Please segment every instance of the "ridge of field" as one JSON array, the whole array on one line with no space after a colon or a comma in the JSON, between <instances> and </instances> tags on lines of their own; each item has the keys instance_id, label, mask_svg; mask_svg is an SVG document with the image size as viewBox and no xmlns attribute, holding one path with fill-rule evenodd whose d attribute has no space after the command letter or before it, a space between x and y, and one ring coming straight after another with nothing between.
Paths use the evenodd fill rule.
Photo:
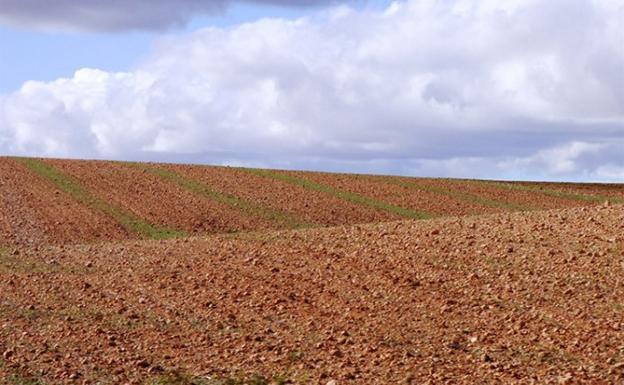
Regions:
<instances>
[{"instance_id":1,"label":"ridge of field","mask_svg":"<svg viewBox=\"0 0 624 385\"><path fill-rule=\"evenodd\" d=\"M199 234L257 230L273 228L273 224L265 219L254 215L248 215L222 201L207 198L150 172L127 163L102 161L80 162L60 160L45 160L73 177L99 195L139 217L156 224L192 234Z\"/></svg>"},{"instance_id":2,"label":"ridge of field","mask_svg":"<svg viewBox=\"0 0 624 385\"><path fill-rule=\"evenodd\" d=\"M434 182L418 181L405 180L398 178L386 178L384 181L405 187L447 196L460 200L476 203L478 205L511 211L528 211L536 209L532 206L515 203L510 203L506 198L505 200L488 198L474 192L462 191L462 188L453 188L449 186L440 185L439 181Z\"/></svg>"},{"instance_id":3,"label":"ridge of field","mask_svg":"<svg viewBox=\"0 0 624 385\"><path fill-rule=\"evenodd\" d=\"M246 378L265 384L290 381L295 384L391 384L448 383L458 384L571 383L614 384L624 382L624 300L624 205L600 206L383 223L287 231L267 231L255 238L240 234L157 241L132 241L108 244L19 248L3 254L0 272L0 320L1 376L52 384L89 383L158 383L176 377L184 384L214 384Z\"/></svg>"},{"instance_id":4,"label":"ridge of field","mask_svg":"<svg viewBox=\"0 0 624 385\"><path fill-rule=\"evenodd\" d=\"M16 158L16 161L20 163L35 173L51 182L57 187L85 206L92 208L105 214L113 218L117 221L130 233L135 233L139 236L142 236L154 239L163 239L185 235L184 233L163 227L154 226L153 224L133 215L119 206L112 204L99 198L86 189L74 178L65 174L60 170L51 165L39 160L31 158Z\"/></svg>"},{"instance_id":5,"label":"ridge of field","mask_svg":"<svg viewBox=\"0 0 624 385\"><path fill-rule=\"evenodd\" d=\"M333 195L318 191L307 189L303 186L290 183L279 179L269 178L241 168L223 167L203 167L184 165L162 165L188 177L205 183L222 192L228 192L232 194L277 210L282 210L309 223L313 223L317 225L333 225L374 222L398 219L398 217L385 211L343 200Z\"/></svg>"},{"instance_id":6,"label":"ridge of field","mask_svg":"<svg viewBox=\"0 0 624 385\"><path fill-rule=\"evenodd\" d=\"M571 200L595 202L603 202L607 201L615 203L624 203L624 191L616 185L606 185L602 186L595 184L583 185L585 184L572 185L564 183L546 183L542 182L530 184L524 182L516 183L494 182L482 182L496 186L513 190L535 192L550 196Z\"/></svg>"},{"instance_id":7,"label":"ridge of field","mask_svg":"<svg viewBox=\"0 0 624 385\"><path fill-rule=\"evenodd\" d=\"M303 187L308 190L321 192L349 202L370 207L387 212L390 214L398 217L414 219L430 219L432 215L423 211L415 211L407 208L382 201L369 196L346 189L336 188L326 183L321 182L317 182L311 178L298 176L294 173L287 173L270 170L242 168L244 171L268 178L283 181L295 185Z\"/></svg>"},{"instance_id":8,"label":"ridge of field","mask_svg":"<svg viewBox=\"0 0 624 385\"><path fill-rule=\"evenodd\" d=\"M468 194L463 199L470 199L469 196L474 196L473 201L478 204L483 204L501 208L505 211L525 211L551 209L582 206L591 203L603 203L605 200L587 199L580 203L576 196L564 196L560 194L545 194L541 191L528 187L523 187L518 184L510 183L498 183L489 181L445 179L431 179L419 178L415 179L398 177L402 181L423 188L429 188L445 190L452 194L459 194L458 199L463 194Z\"/></svg>"},{"instance_id":9,"label":"ridge of field","mask_svg":"<svg viewBox=\"0 0 624 385\"><path fill-rule=\"evenodd\" d=\"M105 240L116 240L128 238L128 233L117 221L101 212L92 210L74 199L49 180L40 176L14 159L2 158L0 164L0 245L31 245L44 244L52 242L65 243L91 242Z\"/></svg>"},{"instance_id":10,"label":"ridge of field","mask_svg":"<svg viewBox=\"0 0 624 385\"><path fill-rule=\"evenodd\" d=\"M250 201L228 194L218 192L214 190L207 185L181 175L170 169L137 163L132 166L134 166L147 171L164 179L180 185L186 189L209 198L228 205L250 215L255 215L276 223L278 228L290 229L312 227L313 225L301 221L287 213L262 206Z\"/></svg>"},{"instance_id":11,"label":"ridge of field","mask_svg":"<svg viewBox=\"0 0 624 385\"><path fill-rule=\"evenodd\" d=\"M267 230L393 221L405 218L422 219L433 217L475 215L503 212L589 206L607 201L620 202L624 199L624 185L601 186L576 184L553 184L523 183L365 175L167 164L16 158L0 158L1 185L0 210L0 245L59 244L94 242L142 237L162 237L188 234L197 235L262 231Z\"/></svg>"}]
</instances>

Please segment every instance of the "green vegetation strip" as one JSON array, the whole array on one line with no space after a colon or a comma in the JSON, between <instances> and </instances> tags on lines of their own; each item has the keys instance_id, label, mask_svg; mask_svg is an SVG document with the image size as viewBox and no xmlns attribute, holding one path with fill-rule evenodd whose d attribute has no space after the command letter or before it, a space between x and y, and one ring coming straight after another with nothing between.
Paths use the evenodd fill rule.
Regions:
<instances>
[{"instance_id":1,"label":"green vegetation strip","mask_svg":"<svg viewBox=\"0 0 624 385\"><path fill-rule=\"evenodd\" d=\"M204 378L197 377L177 372L172 372L150 378L145 381L143 385L283 385L293 383L286 378L286 377L279 375L269 379L260 375L254 375L246 377Z\"/></svg>"},{"instance_id":2,"label":"green vegetation strip","mask_svg":"<svg viewBox=\"0 0 624 385\"><path fill-rule=\"evenodd\" d=\"M535 186L530 186L512 183L485 181L475 181L475 182L493 186L500 188L526 192L539 193L550 196L571 200L594 202L601 203L607 201L614 203L624 203L624 198L613 197L597 195L590 195L543 188Z\"/></svg>"},{"instance_id":3,"label":"green vegetation strip","mask_svg":"<svg viewBox=\"0 0 624 385\"><path fill-rule=\"evenodd\" d=\"M478 195L445 188L428 185L418 184L413 182L398 180L393 178L387 177L384 181L402 186L407 188L411 188L426 192L447 196L454 199L478 204L483 206L515 211L526 211L535 210L535 208L528 206L516 204L485 198Z\"/></svg>"},{"instance_id":4,"label":"green vegetation strip","mask_svg":"<svg viewBox=\"0 0 624 385\"><path fill-rule=\"evenodd\" d=\"M257 169L241 168L239 169L252 174L268 178L285 182L303 187L307 189L324 193L350 202L379 209L397 215L407 218L416 219L429 219L433 217L430 213L416 211L408 209L354 193L336 189L329 186L314 182L309 180L271 170Z\"/></svg>"},{"instance_id":5,"label":"green vegetation strip","mask_svg":"<svg viewBox=\"0 0 624 385\"><path fill-rule=\"evenodd\" d=\"M11 385L45 385L45 382L41 379L33 377L24 377L20 375L14 374L7 377L3 380L2 384Z\"/></svg>"},{"instance_id":6,"label":"green vegetation strip","mask_svg":"<svg viewBox=\"0 0 624 385\"><path fill-rule=\"evenodd\" d=\"M130 165L140 168L148 172L161 178L176 184L194 193L224 204L239 210L245 213L261 217L272 222L280 224L282 227L292 229L313 227L313 225L305 222L300 221L296 218L286 213L261 206L240 198L231 195L218 192L212 189L208 186L195 180L187 178L171 170L138 163L131 163Z\"/></svg>"},{"instance_id":7,"label":"green vegetation strip","mask_svg":"<svg viewBox=\"0 0 624 385\"><path fill-rule=\"evenodd\" d=\"M123 226L127 231L154 239L166 239L185 235L184 232L156 226L142 219L137 217L121 208L97 197L92 194L77 181L58 170L52 166L40 160L31 158L15 158L15 160L42 177L46 178L60 189L68 194L81 203L96 210L98 210L113 218Z\"/></svg>"}]
</instances>

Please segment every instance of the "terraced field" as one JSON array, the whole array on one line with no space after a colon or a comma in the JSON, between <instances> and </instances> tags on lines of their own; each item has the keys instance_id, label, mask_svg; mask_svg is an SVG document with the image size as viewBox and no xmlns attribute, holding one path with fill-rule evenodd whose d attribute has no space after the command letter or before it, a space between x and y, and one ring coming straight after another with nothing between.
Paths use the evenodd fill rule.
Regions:
<instances>
[{"instance_id":1,"label":"terraced field","mask_svg":"<svg viewBox=\"0 0 624 385\"><path fill-rule=\"evenodd\" d=\"M433 179L161 164L14 158L0 158L0 385L103 384L169 385L368 384L622 384L624 377L624 186Z\"/></svg>"}]
</instances>

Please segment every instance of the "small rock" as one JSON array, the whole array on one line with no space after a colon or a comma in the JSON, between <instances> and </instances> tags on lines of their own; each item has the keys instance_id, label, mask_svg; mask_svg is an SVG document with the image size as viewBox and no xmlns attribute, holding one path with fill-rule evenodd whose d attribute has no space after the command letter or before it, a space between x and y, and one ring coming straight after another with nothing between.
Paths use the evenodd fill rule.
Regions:
<instances>
[{"instance_id":1,"label":"small rock","mask_svg":"<svg viewBox=\"0 0 624 385\"><path fill-rule=\"evenodd\" d=\"M326 385L337 385L337 381L335 380L331 380L327 382Z\"/></svg>"},{"instance_id":2,"label":"small rock","mask_svg":"<svg viewBox=\"0 0 624 385\"><path fill-rule=\"evenodd\" d=\"M3 353L3 357L6 361L7 360L12 356L13 356L14 352L11 350L7 350Z\"/></svg>"},{"instance_id":3,"label":"small rock","mask_svg":"<svg viewBox=\"0 0 624 385\"><path fill-rule=\"evenodd\" d=\"M619 362L610 367L609 372L611 374L612 374L619 371L624 371L624 362Z\"/></svg>"},{"instance_id":4,"label":"small rock","mask_svg":"<svg viewBox=\"0 0 624 385\"><path fill-rule=\"evenodd\" d=\"M572 374L568 373L562 376L559 376L558 381L559 384L569 384L573 377Z\"/></svg>"},{"instance_id":5,"label":"small rock","mask_svg":"<svg viewBox=\"0 0 624 385\"><path fill-rule=\"evenodd\" d=\"M81 375L80 373L76 372L74 373L73 373L69 376L69 380L70 379L74 380L79 378Z\"/></svg>"},{"instance_id":6,"label":"small rock","mask_svg":"<svg viewBox=\"0 0 624 385\"><path fill-rule=\"evenodd\" d=\"M137 361L136 365L139 367L144 368L146 368L150 366L149 362L147 360L143 359L138 361Z\"/></svg>"}]
</instances>

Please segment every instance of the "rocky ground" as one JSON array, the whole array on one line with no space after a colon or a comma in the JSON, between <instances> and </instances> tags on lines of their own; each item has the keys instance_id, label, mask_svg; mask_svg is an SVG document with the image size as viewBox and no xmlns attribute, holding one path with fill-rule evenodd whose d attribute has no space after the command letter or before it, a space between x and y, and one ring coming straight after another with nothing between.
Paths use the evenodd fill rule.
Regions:
<instances>
[{"instance_id":1,"label":"rocky ground","mask_svg":"<svg viewBox=\"0 0 624 385\"><path fill-rule=\"evenodd\" d=\"M120 162L14 158L0 157L0 247L44 245L63 245L134 239L155 239L178 236L288 229L385 222L414 218L446 217L531 210L595 206L604 202L624 203L624 187L618 185L511 183L356 175L161 164L136 164Z\"/></svg>"},{"instance_id":2,"label":"rocky ground","mask_svg":"<svg viewBox=\"0 0 624 385\"><path fill-rule=\"evenodd\" d=\"M552 210L287 231L256 232L156 241L6 248L0 261L0 376L9 383L50 384L237 384L292 383L301 384L624 384L624 205L605 205Z\"/></svg>"}]
</instances>

